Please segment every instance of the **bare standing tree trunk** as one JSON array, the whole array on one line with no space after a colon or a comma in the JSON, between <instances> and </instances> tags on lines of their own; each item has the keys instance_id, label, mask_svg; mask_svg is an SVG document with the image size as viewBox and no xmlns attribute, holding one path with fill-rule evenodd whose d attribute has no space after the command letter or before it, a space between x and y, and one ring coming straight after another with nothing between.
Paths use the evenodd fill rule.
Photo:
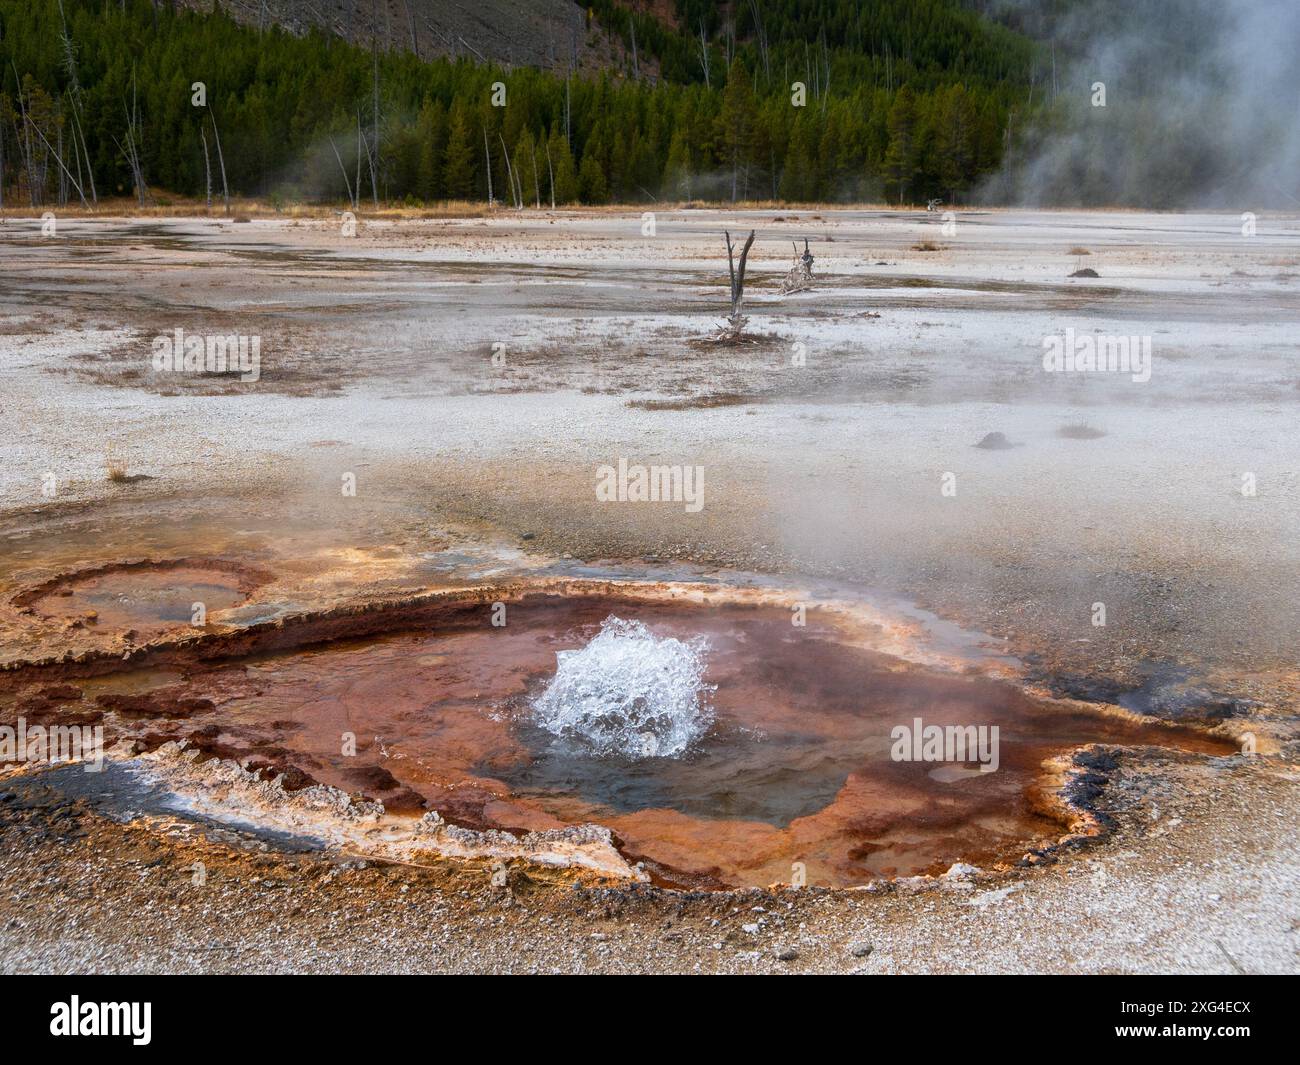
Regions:
<instances>
[{"instance_id":1,"label":"bare standing tree trunk","mask_svg":"<svg viewBox=\"0 0 1300 1065\"><path fill-rule=\"evenodd\" d=\"M200 130L205 166L206 209L210 213L212 206L212 182L209 149L205 131L201 128Z\"/></svg>"},{"instance_id":2,"label":"bare standing tree trunk","mask_svg":"<svg viewBox=\"0 0 1300 1065\"><path fill-rule=\"evenodd\" d=\"M411 49L418 60L419 57L419 50L415 24L411 9L409 0L403 0L404 9L406 14L411 41Z\"/></svg>"},{"instance_id":3,"label":"bare standing tree trunk","mask_svg":"<svg viewBox=\"0 0 1300 1065\"><path fill-rule=\"evenodd\" d=\"M345 187L347 191L349 205L355 212L358 208L357 200L354 196L352 186L349 181L347 172L337 148L331 136L330 142L345 181Z\"/></svg>"},{"instance_id":4,"label":"bare standing tree trunk","mask_svg":"<svg viewBox=\"0 0 1300 1065\"><path fill-rule=\"evenodd\" d=\"M81 187L72 176L61 156L61 152L53 147L38 126L33 123L33 128L49 153L53 154L62 171L61 179L64 174L77 190L83 206L89 207ZM45 171L43 167L42 172L42 186L44 183ZM61 193L65 191L61 181Z\"/></svg>"},{"instance_id":5,"label":"bare standing tree trunk","mask_svg":"<svg viewBox=\"0 0 1300 1065\"><path fill-rule=\"evenodd\" d=\"M699 30L699 42L702 67L706 82L706 89L711 88L710 73L710 59L709 48L703 20L701 20Z\"/></svg>"},{"instance_id":6,"label":"bare standing tree trunk","mask_svg":"<svg viewBox=\"0 0 1300 1065\"><path fill-rule=\"evenodd\" d=\"M84 177L82 163L82 156L76 132L75 125L70 128L71 138L71 149L78 182L84 186Z\"/></svg>"},{"instance_id":7,"label":"bare standing tree trunk","mask_svg":"<svg viewBox=\"0 0 1300 1065\"><path fill-rule=\"evenodd\" d=\"M749 5L755 25L755 34L764 70L765 81L770 83L770 55L767 36L762 20L757 0L749 0Z\"/></svg>"},{"instance_id":8,"label":"bare standing tree trunk","mask_svg":"<svg viewBox=\"0 0 1300 1065\"><path fill-rule=\"evenodd\" d=\"M507 179L513 205L517 208L521 208L522 204L519 201L519 197L509 153L504 141L503 135L499 132L499 139L501 143L507 169Z\"/></svg>"},{"instance_id":9,"label":"bare standing tree trunk","mask_svg":"<svg viewBox=\"0 0 1300 1065\"><path fill-rule=\"evenodd\" d=\"M80 138L80 148L76 151L79 178L81 174L81 160L84 156L86 164L86 176L92 202L97 204L97 193L94 180L93 163L86 143L80 115L81 105L81 89L75 57L75 49L68 30L62 0L58 0L62 27L61 45L63 49L65 71L69 80L69 97L72 120L70 130L75 150Z\"/></svg>"},{"instance_id":10,"label":"bare standing tree trunk","mask_svg":"<svg viewBox=\"0 0 1300 1065\"><path fill-rule=\"evenodd\" d=\"M377 41L377 0L372 0L372 45L373 67L373 114L374 154L372 159L367 147L367 156L370 161L372 192L372 196L375 207L378 208L377 183L376 173L380 146L379 76Z\"/></svg>"},{"instance_id":11,"label":"bare standing tree trunk","mask_svg":"<svg viewBox=\"0 0 1300 1065\"><path fill-rule=\"evenodd\" d=\"M489 207L494 206L495 201L493 192L491 160L488 139L485 126L483 128L486 162L486 171L488 191Z\"/></svg>"},{"instance_id":12,"label":"bare standing tree trunk","mask_svg":"<svg viewBox=\"0 0 1300 1065\"><path fill-rule=\"evenodd\" d=\"M21 131L16 118L14 123L16 141L23 158L23 167L27 175L28 193L31 207L40 206L40 193L35 179L34 164L34 156L31 138L32 125L27 114L22 84L15 64L14 69L19 110L22 120Z\"/></svg>"},{"instance_id":13,"label":"bare standing tree trunk","mask_svg":"<svg viewBox=\"0 0 1300 1065\"><path fill-rule=\"evenodd\" d=\"M360 109L358 106L357 117L357 143L355 169L355 202L359 204L361 185L362 134L361 115Z\"/></svg>"},{"instance_id":14,"label":"bare standing tree trunk","mask_svg":"<svg viewBox=\"0 0 1300 1065\"><path fill-rule=\"evenodd\" d=\"M551 154L549 148L549 137L546 143L546 154L548 165L548 172L550 183L550 200L552 211L556 208L554 177Z\"/></svg>"},{"instance_id":15,"label":"bare standing tree trunk","mask_svg":"<svg viewBox=\"0 0 1300 1065\"><path fill-rule=\"evenodd\" d=\"M801 256L796 242L792 242L794 246L794 253L791 267L782 283L781 294L786 295L805 290L811 287L813 282L812 266L814 259L809 250L807 237L805 240L805 247Z\"/></svg>"},{"instance_id":16,"label":"bare standing tree trunk","mask_svg":"<svg viewBox=\"0 0 1300 1065\"><path fill-rule=\"evenodd\" d=\"M214 112L209 108L209 115L214 131L214 136L218 157L223 189L223 201L225 214L229 216L230 206L228 186L223 154Z\"/></svg>"},{"instance_id":17,"label":"bare standing tree trunk","mask_svg":"<svg viewBox=\"0 0 1300 1065\"><path fill-rule=\"evenodd\" d=\"M143 208L149 195L143 172L143 165L140 152L143 145L142 130L139 117L136 76L133 68L131 108L127 113L126 143L124 151L133 172L139 205Z\"/></svg>"},{"instance_id":18,"label":"bare standing tree trunk","mask_svg":"<svg viewBox=\"0 0 1300 1065\"><path fill-rule=\"evenodd\" d=\"M822 90L822 113L824 118L829 97L829 89L831 78L831 69L829 51L826 38L824 25L822 31L823 64L825 72L825 80Z\"/></svg>"},{"instance_id":19,"label":"bare standing tree trunk","mask_svg":"<svg viewBox=\"0 0 1300 1065\"><path fill-rule=\"evenodd\" d=\"M377 145L373 152L368 137L363 136L362 143L365 150L365 155L370 175L372 188L372 200L376 209L378 208L377 185Z\"/></svg>"},{"instance_id":20,"label":"bare standing tree trunk","mask_svg":"<svg viewBox=\"0 0 1300 1065\"><path fill-rule=\"evenodd\" d=\"M727 326L707 339L712 342L725 343L739 343L743 338L743 331L749 320L743 315L743 294L748 255L755 238L755 231L752 229L741 250L738 266L735 260L733 242L729 231L724 231L727 247L730 282L730 314L727 320Z\"/></svg>"}]
</instances>

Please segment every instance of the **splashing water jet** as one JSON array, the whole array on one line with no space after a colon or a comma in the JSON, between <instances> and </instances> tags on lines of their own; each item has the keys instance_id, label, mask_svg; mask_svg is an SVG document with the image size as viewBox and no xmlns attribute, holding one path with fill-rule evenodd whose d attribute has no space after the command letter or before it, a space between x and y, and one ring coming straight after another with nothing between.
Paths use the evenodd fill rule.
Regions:
<instances>
[{"instance_id":1,"label":"splashing water jet","mask_svg":"<svg viewBox=\"0 0 1300 1065\"><path fill-rule=\"evenodd\" d=\"M598 634L583 649L557 651L557 673L532 704L536 724L557 737L577 740L597 756L619 755L631 759L680 756L709 729L714 717L706 696L714 689L703 682L707 642L699 637L684 641L670 637L656 637L642 622L624 620L611 615L604 621Z\"/></svg>"}]
</instances>

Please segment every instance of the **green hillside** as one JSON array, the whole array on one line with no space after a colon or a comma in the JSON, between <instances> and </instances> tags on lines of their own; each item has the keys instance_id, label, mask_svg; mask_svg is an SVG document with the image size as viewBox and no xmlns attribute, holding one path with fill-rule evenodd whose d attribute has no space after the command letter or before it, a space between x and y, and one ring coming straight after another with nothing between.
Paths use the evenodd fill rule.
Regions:
<instances>
[{"instance_id":1,"label":"green hillside","mask_svg":"<svg viewBox=\"0 0 1300 1065\"><path fill-rule=\"evenodd\" d=\"M589 5L584 32L624 39L619 66L576 75L376 50L313 30L302 36L237 23L219 10L198 13L129 0L0 0L0 176L6 205L41 205L136 193L135 159L146 188L202 196L207 169L220 195L222 160L231 193L311 199L381 201L476 199L517 197L526 204L648 202L658 199L919 200L935 195L957 200L1000 163L1010 114L1024 105L1035 45L951 0L885 0L869 5L837 0L771 0L733 5L677 0L671 23L609 0ZM194 106L192 85L202 82L207 106ZM792 101L794 81L804 83L802 107ZM504 106L493 106L495 83L504 84Z\"/></svg>"}]
</instances>

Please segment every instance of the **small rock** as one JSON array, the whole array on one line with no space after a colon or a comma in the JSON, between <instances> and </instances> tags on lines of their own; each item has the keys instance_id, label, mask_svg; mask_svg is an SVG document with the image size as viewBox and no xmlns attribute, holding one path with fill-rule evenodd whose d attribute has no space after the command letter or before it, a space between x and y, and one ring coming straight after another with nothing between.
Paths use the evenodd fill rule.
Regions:
<instances>
[{"instance_id":1,"label":"small rock","mask_svg":"<svg viewBox=\"0 0 1300 1065\"><path fill-rule=\"evenodd\" d=\"M1010 442L1004 433L995 431L987 433L979 442L974 445L975 447L988 450L1002 450L1011 448L1017 446Z\"/></svg>"},{"instance_id":2,"label":"small rock","mask_svg":"<svg viewBox=\"0 0 1300 1065\"><path fill-rule=\"evenodd\" d=\"M854 957L861 958L866 957L872 953L873 949L873 945L864 941L861 941L850 944L849 948L850 954Z\"/></svg>"},{"instance_id":3,"label":"small rock","mask_svg":"<svg viewBox=\"0 0 1300 1065\"><path fill-rule=\"evenodd\" d=\"M793 961L798 958L798 952L791 947L777 948L775 955L777 960L785 962Z\"/></svg>"}]
</instances>

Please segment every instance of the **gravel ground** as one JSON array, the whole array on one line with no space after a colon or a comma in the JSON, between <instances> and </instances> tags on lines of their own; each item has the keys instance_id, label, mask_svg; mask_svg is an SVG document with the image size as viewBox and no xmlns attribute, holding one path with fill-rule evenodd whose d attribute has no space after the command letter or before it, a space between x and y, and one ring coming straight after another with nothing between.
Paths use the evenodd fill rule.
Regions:
<instances>
[{"instance_id":1,"label":"gravel ground","mask_svg":"<svg viewBox=\"0 0 1300 1065\"><path fill-rule=\"evenodd\" d=\"M1118 823L1111 837L1044 867L894 886L877 892L792 891L698 894L572 886L538 870L511 869L508 888L493 889L488 868L439 864L419 868L282 852L231 833L209 841L187 829L107 823L76 803L40 795L39 785L8 782L0 796L0 968L7 972L332 972L616 973L659 972L988 973L1295 973L1300 966L1300 875L1291 838L1300 773L1256 760L1180 764L1157 756L1152 761L1123 760L1102 806ZM202 863L207 880L195 884L196 863Z\"/></svg>"}]
</instances>

